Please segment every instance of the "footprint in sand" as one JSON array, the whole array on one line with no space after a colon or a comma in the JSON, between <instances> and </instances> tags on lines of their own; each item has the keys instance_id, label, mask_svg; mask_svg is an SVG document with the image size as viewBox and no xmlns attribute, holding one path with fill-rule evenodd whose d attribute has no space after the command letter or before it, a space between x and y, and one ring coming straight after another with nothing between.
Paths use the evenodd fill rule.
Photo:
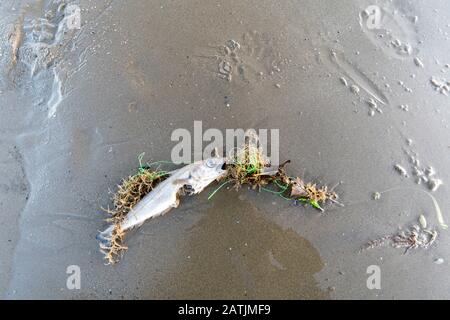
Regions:
<instances>
[{"instance_id":1,"label":"footprint in sand","mask_svg":"<svg viewBox=\"0 0 450 320\"><path fill-rule=\"evenodd\" d=\"M418 51L418 46L419 42L415 23L418 17L410 17L396 9L390 4L386 3L385 5L368 5L360 13L359 18L359 22L362 30L374 45L382 50L386 54L395 58L408 58L416 55Z\"/></svg>"},{"instance_id":2,"label":"footprint in sand","mask_svg":"<svg viewBox=\"0 0 450 320\"><path fill-rule=\"evenodd\" d=\"M263 80L281 71L286 62L277 50L278 46L278 40L265 34L254 31L243 34L238 40L228 40L222 45L214 45L203 48L200 54L195 55L206 67L206 69L214 74L219 78L232 82L242 83L246 84L253 83ZM205 63L205 61L211 61L211 64Z\"/></svg>"}]
</instances>

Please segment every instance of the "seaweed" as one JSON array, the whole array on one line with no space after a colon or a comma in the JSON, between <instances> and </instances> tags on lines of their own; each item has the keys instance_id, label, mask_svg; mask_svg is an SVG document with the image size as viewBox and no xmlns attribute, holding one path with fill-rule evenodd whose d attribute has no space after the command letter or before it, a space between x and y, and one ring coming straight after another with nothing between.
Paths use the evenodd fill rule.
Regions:
<instances>
[{"instance_id":1,"label":"seaweed","mask_svg":"<svg viewBox=\"0 0 450 320\"><path fill-rule=\"evenodd\" d=\"M247 143L242 149L237 150L237 152L227 160L227 173L223 179L225 180L220 186L211 193L208 199L210 199L221 189L228 184L233 184L233 188L237 190L246 185L253 189L272 193L286 200L292 201L296 204L301 203L308 204L312 207L318 210L323 211L322 205L328 201L337 203L338 196L333 190L329 190L327 186L317 186L317 184L310 182L306 183L299 177L291 177L286 173L285 166L290 163L290 160L284 162L274 171L270 171L271 164L263 154L262 150L255 144L251 144Z\"/></svg>"},{"instance_id":2,"label":"seaweed","mask_svg":"<svg viewBox=\"0 0 450 320\"><path fill-rule=\"evenodd\" d=\"M162 163L142 164L143 153L138 157L139 163L138 173L122 180L121 184L117 186L117 190L113 195L112 199L113 205L113 209L103 209L111 216L105 220L114 226L110 239L111 245L107 247L103 247L101 251L105 254L105 258L109 264L114 264L118 260L120 255L128 248L122 245L125 232L121 229L120 225L124 218L136 205L140 201L156 187L161 182L168 178L169 172L156 169L156 170L151 169L155 164Z\"/></svg>"},{"instance_id":3,"label":"seaweed","mask_svg":"<svg viewBox=\"0 0 450 320\"><path fill-rule=\"evenodd\" d=\"M227 160L227 173L224 179L233 183L236 190L237 190L243 185L249 185L254 189L262 187L269 184L273 179L273 177L265 173L266 168L270 167L270 163L264 156L261 150L256 145L246 144L243 148L239 150Z\"/></svg>"}]
</instances>

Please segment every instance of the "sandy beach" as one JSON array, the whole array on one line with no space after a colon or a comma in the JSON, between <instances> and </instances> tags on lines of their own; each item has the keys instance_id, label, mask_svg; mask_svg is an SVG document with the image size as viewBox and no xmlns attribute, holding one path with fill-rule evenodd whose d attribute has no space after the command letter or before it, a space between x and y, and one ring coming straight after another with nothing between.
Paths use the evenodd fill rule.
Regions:
<instances>
[{"instance_id":1,"label":"sandy beach","mask_svg":"<svg viewBox=\"0 0 450 320\"><path fill-rule=\"evenodd\" d=\"M4 299L444 299L449 299L450 231L444 229L436 210L436 202L446 223L450 223L448 184L450 180L450 57L450 4L446 0L418 1L346 0L337 2L324 0L279 1L263 0L147 0L120 1L110 0L1 0L0 11L0 297ZM95 237L106 225L104 208L111 206L111 194L122 179L137 172L139 154L145 152L146 161L170 160L175 143L170 136L177 127L193 131L194 121L202 121L203 129L280 129L280 161L291 160L288 169L310 181L335 186L343 206L328 204L324 212L290 203L267 192L224 190L208 201L215 184L197 196L185 198L179 208L132 231L127 240L128 250L118 265L106 266ZM436 241L428 248L406 249L385 245L368 250L360 250L371 240L409 230L415 225L437 233ZM369 266L377 266L381 272L381 290L368 288ZM80 268L80 289L67 287L68 266ZM373 19L371 9L382 18Z\"/></svg>"}]
</instances>

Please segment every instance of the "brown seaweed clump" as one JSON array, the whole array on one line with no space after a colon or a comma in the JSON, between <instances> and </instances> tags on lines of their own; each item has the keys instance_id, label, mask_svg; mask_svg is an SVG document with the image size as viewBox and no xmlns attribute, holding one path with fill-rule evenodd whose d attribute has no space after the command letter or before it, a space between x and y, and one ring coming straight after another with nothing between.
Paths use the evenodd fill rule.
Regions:
<instances>
[{"instance_id":1,"label":"brown seaweed clump","mask_svg":"<svg viewBox=\"0 0 450 320\"><path fill-rule=\"evenodd\" d=\"M109 264L114 264L118 260L121 254L128 248L122 245L125 232L121 229L120 225L125 216L134 208L136 204L140 201L156 187L161 182L169 175L166 171L156 171L141 166L137 174L124 179L122 183L118 185L118 189L113 196L113 209L104 210L112 216L106 220L114 226L110 239L111 245L102 249L106 259Z\"/></svg>"},{"instance_id":2,"label":"brown seaweed clump","mask_svg":"<svg viewBox=\"0 0 450 320\"><path fill-rule=\"evenodd\" d=\"M238 150L227 162L227 173L225 177L226 181L234 184L234 188L237 190L243 185L248 185L254 189L266 186L274 180L273 176L264 171L270 166L270 163L264 156L260 149L256 145L246 144L243 148Z\"/></svg>"},{"instance_id":3,"label":"brown seaweed clump","mask_svg":"<svg viewBox=\"0 0 450 320\"><path fill-rule=\"evenodd\" d=\"M287 200L308 204L317 209L323 211L321 205L328 201L337 203L338 196L333 190L329 190L327 186L318 186L312 182L306 183L300 178L290 176L286 173L285 166L291 161L287 161L282 164L274 171L270 171L271 164L263 154L262 150L255 145L247 144L242 148L228 161L227 170L227 174L224 179L225 181L210 197L210 198L225 184L232 183L235 189L239 189L243 185L247 185L253 189L256 189L274 193Z\"/></svg>"},{"instance_id":4,"label":"brown seaweed clump","mask_svg":"<svg viewBox=\"0 0 450 320\"><path fill-rule=\"evenodd\" d=\"M337 194L333 191L329 190L327 186L320 186L320 187L315 184L310 182L306 183L298 177L294 179L289 178L290 191L290 196L298 201L305 203L308 203L315 208L323 211L321 204L330 201L336 203L338 198Z\"/></svg>"}]
</instances>

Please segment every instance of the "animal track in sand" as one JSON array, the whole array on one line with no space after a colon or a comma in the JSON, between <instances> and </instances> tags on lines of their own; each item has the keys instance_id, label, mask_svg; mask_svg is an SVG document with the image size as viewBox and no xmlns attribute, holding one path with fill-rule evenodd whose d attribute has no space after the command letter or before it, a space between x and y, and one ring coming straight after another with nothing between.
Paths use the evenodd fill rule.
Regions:
<instances>
[{"instance_id":1,"label":"animal track in sand","mask_svg":"<svg viewBox=\"0 0 450 320\"><path fill-rule=\"evenodd\" d=\"M368 114L372 116L383 113L381 106L385 106L390 104L389 100L381 88L368 76L364 70L363 70L353 62L347 58L344 52L333 48L330 52L329 58L324 59L320 59L320 63L325 63L330 68L336 70L341 76L339 80L341 84L348 88L350 92L356 96L368 106ZM324 51L328 51L330 49L325 48Z\"/></svg>"},{"instance_id":2,"label":"animal track in sand","mask_svg":"<svg viewBox=\"0 0 450 320\"><path fill-rule=\"evenodd\" d=\"M232 82L244 83L245 84L258 82L274 75L274 74L282 71L282 67L287 64L287 60L282 58L280 53L277 51L278 45L278 40L265 34L254 31L243 34L240 40L228 40L222 45L215 45L202 48L202 52L195 56L201 59L202 63L206 61L212 61L211 65L206 64L206 69L210 71L219 78Z\"/></svg>"},{"instance_id":3,"label":"animal track in sand","mask_svg":"<svg viewBox=\"0 0 450 320\"><path fill-rule=\"evenodd\" d=\"M367 5L367 8L373 7L377 7L377 12L371 12L366 9L360 12L359 21L361 28L364 33L375 46L380 49L386 54L392 57L399 58L408 58L417 54L419 42L415 24L417 17L409 17L399 11L391 5L387 3L382 6L371 6ZM373 23L373 14L379 14L379 21Z\"/></svg>"}]
</instances>

